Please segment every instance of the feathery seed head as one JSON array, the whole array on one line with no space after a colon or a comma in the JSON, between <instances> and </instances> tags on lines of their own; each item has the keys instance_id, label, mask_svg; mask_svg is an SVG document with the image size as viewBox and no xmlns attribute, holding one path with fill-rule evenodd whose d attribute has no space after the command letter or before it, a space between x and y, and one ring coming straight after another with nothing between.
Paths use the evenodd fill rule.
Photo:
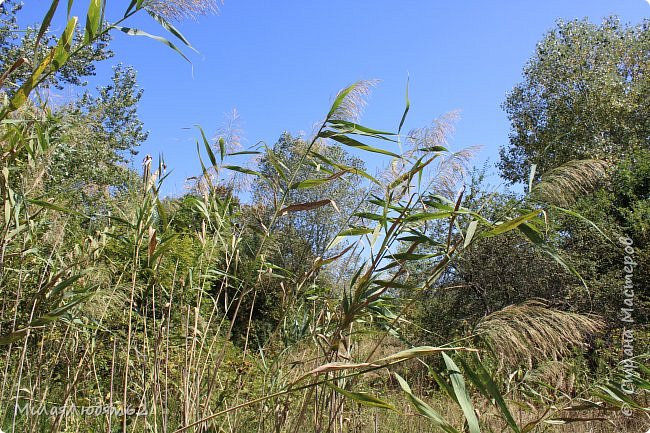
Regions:
<instances>
[{"instance_id":1,"label":"feathery seed head","mask_svg":"<svg viewBox=\"0 0 650 433\"><path fill-rule=\"evenodd\" d=\"M219 1L215 0L146 0L145 4L145 8L149 11L162 16L168 19L176 21L180 21L188 19L196 19L200 16L218 13L218 9Z\"/></svg>"},{"instance_id":2,"label":"feathery seed head","mask_svg":"<svg viewBox=\"0 0 650 433\"><path fill-rule=\"evenodd\" d=\"M557 360L569 354L572 348L584 346L588 336L601 330L604 325L601 319L592 316L562 311L549 308L543 303L538 301L530 301L523 304L509 306L485 317L477 326L475 330L480 337L500 358L502 364L515 365L526 360L531 368L534 361Z\"/></svg>"},{"instance_id":3,"label":"feathery seed head","mask_svg":"<svg viewBox=\"0 0 650 433\"><path fill-rule=\"evenodd\" d=\"M550 170L547 174L543 175L541 181L532 187L531 194L542 201L564 207L571 205L579 198L593 191L607 176L610 165L607 161L593 159L570 161L554 169Z\"/></svg>"},{"instance_id":4,"label":"feathery seed head","mask_svg":"<svg viewBox=\"0 0 650 433\"><path fill-rule=\"evenodd\" d=\"M376 86L379 82L379 80L361 80L351 86L344 89L337 95L337 99L342 92L348 92L330 118L336 120L344 120L354 122L358 122L361 114L366 104L366 98L370 95L372 88Z\"/></svg>"}]
</instances>

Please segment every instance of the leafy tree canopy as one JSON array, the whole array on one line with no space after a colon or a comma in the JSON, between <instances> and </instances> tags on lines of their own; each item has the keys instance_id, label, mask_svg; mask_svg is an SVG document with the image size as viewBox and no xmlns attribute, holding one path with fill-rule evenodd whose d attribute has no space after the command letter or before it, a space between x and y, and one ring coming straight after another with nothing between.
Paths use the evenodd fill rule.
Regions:
<instances>
[{"instance_id":1,"label":"leafy tree canopy","mask_svg":"<svg viewBox=\"0 0 650 433\"><path fill-rule=\"evenodd\" d=\"M523 72L524 80L510 92L503 106L511 122L510 144L501 150L500 168L504 177L512 182L526 182L532 164L537 164L539 174L571 160L589 158L611 159L628 155L635 148L648 148L650 137L650 62L648 56L650 49L650 19L636 26L625 26L612 17L597 25L581 20L561 22L543 38Z\"/></svg>"},{"instance_id":2,"label":"leafy tree canopy","mask_svg":"<svg viewBox=\"0 0 650 433\"><path fill-rule=\"evenodd\" d=\"M47 31L36 47L36 42L40 24L35 24L24 29L19 26L17 16L23 4L8 0L0 8L0 64L10 66L20 58L27 61L10 74L10 83L5 83L4 87L15 91L32 73L32 68L36 66L29 64L37 59L43 59L50 48L57 43L58 36ZM111 37L109 33L103 35L91 44L83 44L83 33L79 32L75 36L71 49L78 51L53 74L49 75L47 79L41 84L41 89L52 87L62 89L67 85L83 86L87 84L85 78L95 75L95 62L112 58L114 54L108 47Z\"/></svg>"},{"instance_id":3,"label":"leafy tree canopy","mask_svg":"<svg viewBox=\"0 0 650 433\"><path fill-rule=\"evenodd\" d=\"M304 140L295 137L285 132L260 161L259 171L276 186L272 188L265 182L258 182L255 194L256 202L261 203L270 211L278 210L278 206L311 203L329 199L334 204L307 211L285 214L277 221L283 234L279 240L280 255L284 258L283 263L288 269L297 270L312 262L314 257L322 256L329 244L344 225L360 201L360 192L353 181L354 177L341 177L312 188L293 188L289 180L293 185L311 179L315 180L328 178L340 170L334 167L329 167L321 161L311 161L307 158L300 164L307 145ZM339 145L320 142L318 152L329 160L356 169L364 169L363 160L351 155ZM287 192L283 203L281 203L283 191ZM294 171L296 176L290 177Z\"/></svg>"},{"instance_id":4,"label":"leafy tree canopy","mask_svg":"<svg viewBox=\"0 0 650 433\"><path fill-rule=\"evenodd\" d=\"M537 166L536 173L548 173L573 160L594 158L608 161L611 167L609 181L590 194L578 194L568 206L591 221L613 240L626 235L633 239L640 270L650 262L650 113L650 19L635 26L624 25L616 18L610 17L597 26L585 20L561 22L542 39L524 70L524 80L511 91L504 105L512 126L509 145L501 150L500 168L503 176L511 182L527 182L533 163ZM583 224L573 218L560 218L558 222L559 246L582 275L592 294L586 297L579 285L569 301L580 309L602 313L613 327L619 324L617 314L620 307L621 278L620 274L621 246L614 246L588 224ZM648 299L639 293L635 312L640 323L648 316ZM634 278L636 287L648 287L647 273L636 272Z\"/></svg>"}]
</instances>

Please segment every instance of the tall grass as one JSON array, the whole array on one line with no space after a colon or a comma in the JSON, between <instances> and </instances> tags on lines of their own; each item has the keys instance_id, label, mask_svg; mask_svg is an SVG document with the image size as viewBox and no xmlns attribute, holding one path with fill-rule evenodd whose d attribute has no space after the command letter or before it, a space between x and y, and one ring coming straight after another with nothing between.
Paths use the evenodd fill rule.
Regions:
<instances>
[{"instance_id":1,"label":"tall grass","mask_svg":"<svg viewBox=\"0 0 650 433\"><path fill-rule=\"evenodd\" d=\"M201 174L195 193L186 199L194 225L179 227L185 208L159 195L168 170L164 162L144 159L142 180L128 193L112 201L107 214L89 216L50 197L37 181L48 168L48 154L59 145L56 114L27 98L49 74L55 73L76 50L68 43L77 28L73 16L58 45L36 63L32 77L11 95L2 112L2 177L0 182L4 215L1 227L0 286L2 290L0 424L5 431L165 431L289 432L402 431L543 431L544 427L602 418L601 412L624 404L643 414L643 404L621 393L611 384L570 394L544 393L544 384L495 377L501 359L562 360L600 328L598 319L550 310L540 303L511 307L486 318L471 336L439 347L409 345L400 333L410 308L436 285L455 259L476 241L516 230L572 272L576 272L546 241L546 202L532 196L504 210L496 221L464 205L463 168L468 152L450 153L445 147L447 121L406 133L402 132L410 105L408 98L397 132L388 132L360 125L358 116L373 82L358 82L340 91L314 134L301 149L296 165L288 168L268 146L232 152L223 138L210 141L202 130L197 130ZM355 182L364 198L347 217L325 253L299 273L279 267L271 257L283 218L338 205L330 196L307 202L292 202L293 190L321 189L332 182ZM148 10L175 38L185 40L159 13L164 2L131 2L121 19L105 25L105 3L92 1L89 5L84 44L113 29L139 34L120 25L139 10ZM321 150L333 142L386 160L387 169L380 177L327 157ZM236 186L251 177L272 191L274 206L260 211L235 196ZM253 316L261 301L277 303L271 328L259 333ZM238 163L243 155L262 155L274 166L276 182L253 167ZM409 277L409 264L432 262L425 281L416 285ZM322 275L336 263L347 277L336 283ZM91 222L99 229L87 234L71 228ZM580 172L561 176L562 182L580 181ZM590 415L581 418L569 414L584 408ZM43 30L49 26L53 11L43 20ZM636 377L639 387L647 390L648 382ZM87 414L88 407L100 408L98 413ZM168 2L173 8L182 7L183 2ZM422 396L435 388L435 398ZM542 188L550 192L552 178ZM312 177L302 178L306 166ZM434 223L443 230L427 230Z\"/></svg>"}]
</instances>

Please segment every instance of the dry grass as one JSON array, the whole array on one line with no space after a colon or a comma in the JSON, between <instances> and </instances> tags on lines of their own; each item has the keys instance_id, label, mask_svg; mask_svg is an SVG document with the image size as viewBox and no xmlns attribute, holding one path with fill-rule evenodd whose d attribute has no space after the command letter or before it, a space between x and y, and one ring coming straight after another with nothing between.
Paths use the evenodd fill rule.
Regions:
<instances>
[{"instance_id":1,"label":"dry grass","mask_svg":"<svg viewBox=\"0 0 650 433\"><path fill-rule=\"evenodd\" d=\"M542 201L548 203L566 207L570 205L583 195L592 191L606 178L609 165L606 161L592 159L571 161L551 170L543 176L541 181L532 187L531 194Z\"/></svg>"},{"instance_id":2,"label":"dry grass","mask_svg":"<svg viewBox=\"0 0 650 433\"><path fill-rule=\"evenodd\" d=\"M596 317L561 311L548 308L542 302L532 301L519 305L512 305L485 317L477 326L475 331L504 364L515 365L526 360L531 368L534 361L547 360L558 360L570 354L573 348L585 346L587 337L600 331L604 325L602 321Z\"/></svg>"},{"instance_id":3,"label":"dry grass","mask_svg":"<svg viewBox=\"0 0 650 433\"><path fill-rule=\"evenodd\" d=\"M425 418L414 413L412 408L402 403L401 395L389 393L384 399L395 403L398 412L394 412L382 410L367 410L344 413L344 419L349 420L349 425L345 432L355 433L437 433L441 431ZM555 425L548 423L543 423L529 432L534 433L645 433L650 426L650 422L640 416L626 417L621 414L613 414L609 411L595 410L580 413L579 418L590 418L595 420L590 421L567 423L563 425ZM460 408L447 399L438 395L423 398L457 428L463 425L463 416ZM506 427L493 406L477 405L477 410L482 423L482 432L504 432L511 431ZM542 408L527 408L511 405L511 410L520 426L536 420L544 413ZM610 417L610 421L597 420L604 417Z\"/></svg>"}]
</instances>

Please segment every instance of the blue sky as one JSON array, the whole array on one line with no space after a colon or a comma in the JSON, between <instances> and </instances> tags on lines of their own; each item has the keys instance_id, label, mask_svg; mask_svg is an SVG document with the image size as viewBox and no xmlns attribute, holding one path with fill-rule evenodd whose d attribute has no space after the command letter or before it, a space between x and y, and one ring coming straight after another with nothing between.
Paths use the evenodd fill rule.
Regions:
<instances>
[{"instance_id":1,"label":"blue sky","mask_svg":"<svg viewBox=\"0 0 650 433\"><path fill-rule=\"evenodd\" d=\"M559 19L589 18L593 23L615 13L624 22L635 24L650 15L650 5L644 0L553 0L541 2L521 1L387 1L381 0L279 1L225 0L219 14L177 24L200 54L187 51L193 66L165 46L149 39L116 34L113 46L117 57L99 66L93 85L109 82L111 64L121 62L135 66L144 95L138 112L151 134L133 163L137 168L144 154L163 155L173 171L167 185L167 194L182 194L185 178L199 173L195 149L196 131L191 128L198 123L211 135L224 125L233 109L237 109L244 145L262 141L273 144L283 131L311 131L313 124L325 115L333 97L340 88L360 79L381 79L369 101L361 123L380 129L396 130L403 110L406 81L410 76L411 111L405 129L429 125L433 119L458 109L461 116L451 141L452 150L481 144L482 149L474 164L498 160L498 149L508 142L509 122L500 107L508 91L521 79L522 68L545 32ZM49 2L41 1L28 4L20 21L26 23L43 15ZM130 24L153 33L164 33L144 15ZM382 161L368 159L367 166L376 168Z\"/></svg>"}]
</instances>

